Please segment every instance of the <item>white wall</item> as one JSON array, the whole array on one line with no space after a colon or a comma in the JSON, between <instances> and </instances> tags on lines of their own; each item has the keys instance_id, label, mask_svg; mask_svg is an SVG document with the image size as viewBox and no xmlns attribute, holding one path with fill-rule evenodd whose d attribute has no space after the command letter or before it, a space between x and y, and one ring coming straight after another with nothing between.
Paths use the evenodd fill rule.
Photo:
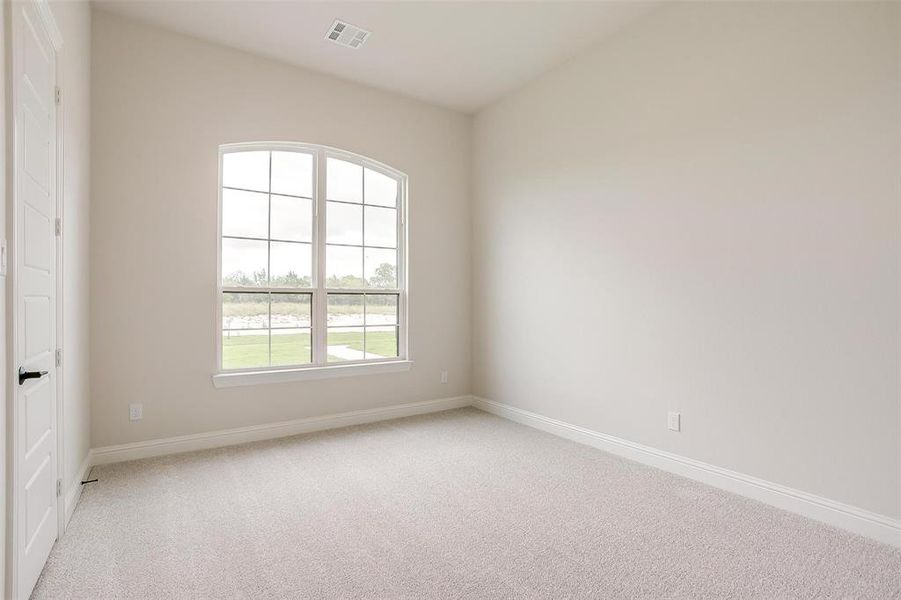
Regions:
<instances>
[{"instance_id":1,"label":"white wall","mask_svg":"<svg viewBox=\"0 0 901 600\"><path fill-rule=\"evenodd\" d=\"M88 2L65 0L53 0L50 5L63 39L63 46L57 59L58 84L62 91L60 114L63 124L64 159L63 218L63 319L62 346L64 359L61 372L63 383L63 432L65 447L65 463L61 465L65 491L70 492L79 485L80 469L86 459L91 446L90 431L90 310L89 305L90 283L90 126L91 8Z\"/></svg>"},{"instance_id":2,"label":"white wall","mask_svg":"<svg viewBox=\"0 0 901 600\"><path fill-rule=\"evenodd\" d=\"M887 3L708 3L667 4L577 59L545 75L477 116L474 135L475 197L473 212L473 391L477 395L888 515L901 516L899 445L899 5ZM683 432L665 429L667 410L682 411Z\"/></svg>"},{"instance_id":3,"label":"white wall","mask_svg":"<svg viewBox=\"0 0 901 600\"><path fill-rule=\"evenodd\" d=\"M95 447L469 393L470 328L469 191L470 117L96 11L93 30L91 272L91 336L92 436ZM262 140L296 140L343 148L379 160L410 175L413 369L405 373L215 390L210 380L215 364L218 146L223 143ZM144 420L128 422L128 403L144 403ZM449 384L439 384L442 369L450 371Z\"/></svg>"}]
</instances>

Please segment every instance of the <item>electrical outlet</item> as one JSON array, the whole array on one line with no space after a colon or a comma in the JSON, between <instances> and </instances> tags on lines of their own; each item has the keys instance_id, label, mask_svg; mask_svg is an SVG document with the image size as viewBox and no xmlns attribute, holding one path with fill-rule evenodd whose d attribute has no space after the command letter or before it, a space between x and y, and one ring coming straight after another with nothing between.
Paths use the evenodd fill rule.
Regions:
<instances>
[{"instance_id":1,"label":"electrical outlet","mask_svg":"<svg viewBox=\"0 0 901 600\"><path fill-rule=\"evenodd\" d=\"M448 372L446 371L442 371L441 374L440 380L442 384L446 384L448 381Z\"/></svg>"},{"instance_id":2,"label":"electrical outlet","mask_svg":"<svg viewBox=\"0 0 901 600\"><path fill-rule=\"evenodd\" d=\"M129 419L132 421L141 420L143 417L143 404L130 404L129 411Z\"/></svg>"},{"instance_id":3,"label":"electrical outlet","mask_svg":"<svg viewBox=\"0 0 901 600\"><path fill-rule=\"evenodd\" d=\"M681 429L681 416L679 412L674 412L670 411L672 412L668 412L668 417L667 421L668 429L674 431L679 432Z\"/></svg>"}]
</instances>

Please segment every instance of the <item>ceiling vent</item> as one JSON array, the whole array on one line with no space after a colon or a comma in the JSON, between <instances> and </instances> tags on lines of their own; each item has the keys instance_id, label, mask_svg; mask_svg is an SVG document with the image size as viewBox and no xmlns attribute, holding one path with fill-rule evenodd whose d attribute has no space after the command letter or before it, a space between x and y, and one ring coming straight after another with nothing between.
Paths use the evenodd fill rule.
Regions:
<instances>
[{"instance_id":1,"label":"ceiling vent","mask_svg":"<svg viewBox=\"0 0 901 600\"><path fill-rule=\"evenodd\" d=\"M340 20L335 20L325 38L340 45L356 49L362 46L372 33Z\"/></svg>"}]
</instances>

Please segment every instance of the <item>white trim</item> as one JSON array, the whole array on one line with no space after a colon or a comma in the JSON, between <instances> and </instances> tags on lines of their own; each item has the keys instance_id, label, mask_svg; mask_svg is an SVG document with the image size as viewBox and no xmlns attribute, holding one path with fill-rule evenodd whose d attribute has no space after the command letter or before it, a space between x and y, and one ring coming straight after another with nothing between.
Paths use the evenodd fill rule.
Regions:
<instances>
[{"instance_id":1,"label":"white trim","mask_svg":"<svg viewBox=\"0 0 901 600\"><path fill-rule=\"evenodd\" d=\"M217 388L223 388L297 381L324 379L351 376L369 375L410 371L413 361L401 360L387 362L371 363L363 363L317 367L308 367L278 370L223 372L212 376L213 385Z\"/></svg>"},{"instance_id":2,"label":"white trim","mask_svg":"<svg viewBox=\"0 0 901 600\"><path fill-rule=\"evenodd\" d=\"M91 451L91 464L99 465L219 447L290 436L312 432L460 408L471 405L472 399L469 395L410 403L293 420L276 423L244 427L96 448Z\"/></svg>"},{"instance_id":3,"label":"white trim","mask_svg":"<svg viewBox=\"0 0 901 600\"><path fill-rule=\"evenodd\" d=\"M65 531L73 514L83 488L82 481L86 480L90 470L92 457L90 450L85 457L76 474L73 480L69 482L69 486L65 496L65 517L64 528L60 535Z\"/></svg>"},{"instance_id":4,"label":"white trim","mask_svg":"<svg viewBox=\"0 0 901 600\"><path fill-rule=\"evenodd\" d=\"M411 361L410 309L409 240L409 179L406 174L385 164L353 152L323 145L300 142L271 141L228 143L219 146L217 227L217 255L215 323L214 329L216 353L213 369L214 384L219 387L218 381L240 381L231 377L235 373L255 373L281 370L267 367L235 370L222 369L222 313L223 293L227 291L256 292L265 293L278 291L312 294L312 320L309 328L312 338L312 364L308 366L292 366L288 371L330 367L327 358L327 298L329 293L364 294L388 293L397 295L397 356L381 362L398 362ZM226 154L247 151L282 151L307 153L312 156L313 179L312 184L312 286L308 288L290 288L223 286L222 279L223 160ZM328 288L326 284L327 181L326 166L329 158L338 158L397 180L398 194L395 207L397 224L396 265L397 287L393 289L369 288L358 290ZM329 377L329 370L320 375L289 378L280 375L275 381L288 381ZM365 246L360 245L364 269L362 274L365 278ZM360 206L366 207L364 186ZM382 359L371 359L358 362L373 363ZM341 371L343 375L355 374L349 370ZM365 229L365 209L363 213Z\"/></svg>"},{"instance_id":5,"label":"white trim","mask_svg":"<svg viewBox=\"0 0 901 600\"><path fill-rule=\"evenodd\" d=\"M63 38L60 30L57 25L51 9L48 0L33 0L37 12L40 19L53 46L55 51L59 52L63 44Z\"/></svg>"},{"instance_id":6,"label":"white trim","mask_svg":"<svg viewBox=\"0 0 901 600\"><path fill-rule=\"evenodd\" d=\"M55 341L53 351L54 355L53 360L56 378L57 448L58 479L65 484L69 475L66 471L67 459L65 441L65 429L64 370L62 366L56 364L58 353L64 346L65 325L63 300L64 296L65 238L66 233L64 208L65 198L65 104L61 94L62 70L57 60L54 87L54 108L56 115L56 221L53 228L59 227L59 233L54 236L54 249L56 260L54 276L55 280ZM57 507L58 537L63 536L70 516L62 498L58 498ZM56 45L58 55L61 39Z\"/></svg>"},{"instance_id":7,"label":"white trim","mask_svg":"<svg viewBox=\"0 0 901 600\"><path fill-rule=\"evenodd\" d=\"M901 520L896 519L785 486L609 435L594 431L495 401L474 397L473 406L489 413L574 441L722 489L888 544L901 547Z\"/></svg>"},{"instance_id":8,"label":"white trim","mask_svg":"<svg viewBox=\"0 0 901 600\"><path fill-rule=\"evenodd\" d=\"M901 547L901 520L882 515L792 488L594 431L501 403L477 397L460 396L274 423L91 449L89 459L92 466L238 444L459 408L471 405L477 408L516 422L620 456L676 474L889 544ZM67 513L71 515L69 497L76 492L70 491L66 499Z\"/></svg>"}]
</instances>

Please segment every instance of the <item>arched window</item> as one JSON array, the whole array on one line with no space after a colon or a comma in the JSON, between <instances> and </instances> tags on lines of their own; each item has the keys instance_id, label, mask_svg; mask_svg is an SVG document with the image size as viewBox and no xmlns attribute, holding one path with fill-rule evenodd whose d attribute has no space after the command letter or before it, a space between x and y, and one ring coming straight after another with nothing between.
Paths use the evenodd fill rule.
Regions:
<instances>
[{"instance_id":1,"label":"arched window","mask_svg":"<svg viewBox=\"0 0 901 600\"><path fill-rule=\"evenodd\" d=\"M406 175L356 154L319 146L295 143L228 144L220 148L219 273L218 305L219 318L217 386L266 381L266 377L227 377L231 374L275 374L274 380L301 378L290 374L305 371L348 373L368 370L347 367L383 365L382 370L399 370L397 365L408 365L406 271Z\"/></svg>"}]
</instances>

